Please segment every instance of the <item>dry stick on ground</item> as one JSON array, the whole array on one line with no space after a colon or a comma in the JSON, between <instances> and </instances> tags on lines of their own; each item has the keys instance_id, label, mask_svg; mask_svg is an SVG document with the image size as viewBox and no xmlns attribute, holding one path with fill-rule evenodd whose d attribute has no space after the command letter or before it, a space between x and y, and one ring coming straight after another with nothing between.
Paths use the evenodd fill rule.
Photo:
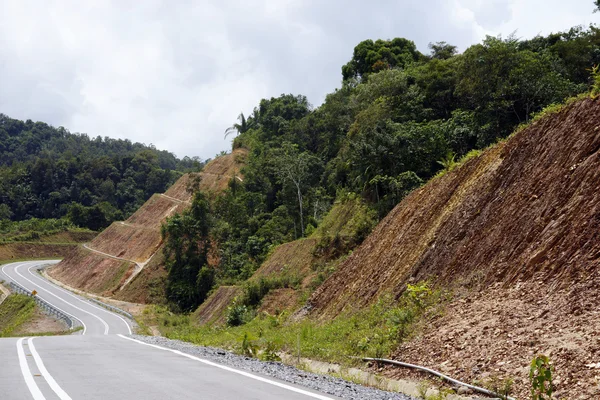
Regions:
<instances>
[{"instance_id":1,"label":"dry stick on ground","mask_svg":"<svg viewBox=\"0 0 600 400\"><path fill-rule=\"evenodd\" d=\"M466 387L474 391L496 397L499 397L506 400L517 400L512 397L499 394L487 389L482 388L459 381L434 370L425 367L393 360L377 358L360 358L364 361L374 361L380 363L385 363L418 370L429 373L440 378L449 382L457 385Z\"/></svg>"}]
</instances>

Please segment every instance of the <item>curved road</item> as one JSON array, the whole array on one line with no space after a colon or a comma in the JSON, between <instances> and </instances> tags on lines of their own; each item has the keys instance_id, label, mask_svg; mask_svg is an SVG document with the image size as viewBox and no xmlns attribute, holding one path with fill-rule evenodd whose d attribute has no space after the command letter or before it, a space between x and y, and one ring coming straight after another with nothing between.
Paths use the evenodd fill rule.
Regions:
<instances>
[{"instance_id":1,"label":"curved road","mask_svg":"<svg viewBox=\"0 0 600 400\"><path fill-rule=\"evenodd\" d=\"M130 323L124 318L89 302L84 298L51 283L35 272L43 266L57 261L33 261L8 264L0 267L0 279L13 281L30 290L36 290L40 297L80 321L85 328L78 335L28 338L0 338L0 400L77 400L134 399L155 400L175 399L226 400L273 400L277 399L306 400L310 399L333 400L337 398L268 377L232 368L166 348L147 344L125 336L131 333Z\"/></svg>"},{"instance_id":2,"label":"curved road","mask_svg":"<svg viewBox=\"0 0 600 400\"><path fill-rule=\"evenodd\" d=\"M83 327L82 334L87 335L118 334L132 334L131 326L125 318L88 301L87 299L55 285L44 278L37 272L39 268L49 264L54 264L59 261L35 261L7 264L1 267L2 274L7 280L12 281L31 291L36 290L39 297L80 322Z\"/></svg>"}]
</instances>

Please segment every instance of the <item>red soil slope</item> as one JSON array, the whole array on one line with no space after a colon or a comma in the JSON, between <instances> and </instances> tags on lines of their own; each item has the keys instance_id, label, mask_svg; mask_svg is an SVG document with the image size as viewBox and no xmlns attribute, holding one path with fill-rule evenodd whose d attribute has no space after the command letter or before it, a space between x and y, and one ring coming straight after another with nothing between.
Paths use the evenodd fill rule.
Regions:
<instances>
[{"instance_id":1,"label":"red soil slope","mask_svg":"<svg viewBox=\"0 0 600 400\"><path fill-rule=\"evenodd\" d=\"M517 393L525 393L527 364L536 352L549 352L557 367L559 392L572 398L600 398L600 372L584 366L599 360L600 302L600 100L587 98L544 118L459 168L431 182L405 199L384 219L370 236L310 298L313 316L320 318L332 317L345 310L362 307L373 302L384 293L401 294L407 282L427 279L446 287L462 288L465 297L451 304L446 315L426 328L422 337L399 352L401 359L437 367L443 364L459 377L469 380L483 373L516 376Z\"/></svg>"},{"instance_id":2,"label":"red soil slope","mask_svg":"<svg viewBox=\"0 0 600 400\"><path fill-rule=\"evenodd\" d=\"M316 312L335 315L351 303L363 307L385 291L401 292L408 279L422 279L436 277L442 281L454 281L457 277L470 278L474 273L486 283L502 282L508 284L530 279L537 273L542 273L545 281L555 287L563 287L597 272L600 261L600 190L600 102L590 99L571 106L538 122L458 169L432 182L409 196L388 215L368 238L311 299Z\"/></svg>"},{"instance_id":3,"label":"red soil slope","mask_svg":"<svg viewBox=\"0 0 600 400\"><path fill-rule=\"evenodd\" d=\"M313 252L319 240L311 238L306 238L282 244L278 246L269 257L253 275L251 279L257 279L261 277L266 277L278 275L283 275L287 274L297 276L305 276L309 274L312 263L315 259Z\"/></svg>"},{"instance_id":4,"label":"red soil slope","mask_svg":"<svg viewBox=\"0 0 600 400\"><path fill-rule=\"evenodd\" d=\"M228 307L232 304L236 297L242 293L242 288L238 286L219 286L194 313L192 318L196 324L208 324L223 325L226 321L226 312Z\"/></svg>"}]
</instances>

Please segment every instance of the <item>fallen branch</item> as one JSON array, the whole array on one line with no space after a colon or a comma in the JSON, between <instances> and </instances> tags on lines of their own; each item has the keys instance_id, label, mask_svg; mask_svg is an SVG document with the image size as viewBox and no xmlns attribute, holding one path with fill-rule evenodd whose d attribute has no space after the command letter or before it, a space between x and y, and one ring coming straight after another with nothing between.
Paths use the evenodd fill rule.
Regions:
<instances>
[{"instance_id":1,"label":"fallen branch","mask_svg":"<svg viewBox=\"0 0 600 400\"><path fill-rule=\"evenodd\" d=\"M374 361L380 363L384 363L418 370L429 373L451 383L468 388L474 391L491 396L500 398L506 400L517 400L512 397L499 394L490 390L465 383L452 378L432 369L421 366L416 365L393 360L377 358L360 358L364 361Z\"/></svg>"}]
</instances>

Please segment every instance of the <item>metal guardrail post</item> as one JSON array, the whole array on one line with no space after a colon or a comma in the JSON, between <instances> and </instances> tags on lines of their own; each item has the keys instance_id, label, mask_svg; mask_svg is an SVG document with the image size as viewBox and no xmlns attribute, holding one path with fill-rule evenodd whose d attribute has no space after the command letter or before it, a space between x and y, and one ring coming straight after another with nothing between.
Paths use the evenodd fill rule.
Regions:
<instances>
[{"instance_id":1,"label":"metal guardrail post","mask_svg":"<svg viewBox=\"0 0 600 400\"><path fill-rule=\"evenodd\" d=\"M129 313L119 308L105 303L100 301L93 298L89 298L88 300L101 306L109 310L122 315L132 320L133 321L135 321L134 317Z\"/></svg>"},{"instance_id":2,"label":"metal guardrail post","mask_svg":"<svg viewBox=\"0 0 600 400\"><path fill-rule=\"evenodd\" d=\"M19 285L14 282L10 282L9 285L15 293L23 294L33 298L37 305L47 314L51 316L55 315L57 319L61 319L68 325L69 329L73 329L75 326L75 322L72 318L37 296L34 296L30 291Z\"/></svg>"}]
</instances>

